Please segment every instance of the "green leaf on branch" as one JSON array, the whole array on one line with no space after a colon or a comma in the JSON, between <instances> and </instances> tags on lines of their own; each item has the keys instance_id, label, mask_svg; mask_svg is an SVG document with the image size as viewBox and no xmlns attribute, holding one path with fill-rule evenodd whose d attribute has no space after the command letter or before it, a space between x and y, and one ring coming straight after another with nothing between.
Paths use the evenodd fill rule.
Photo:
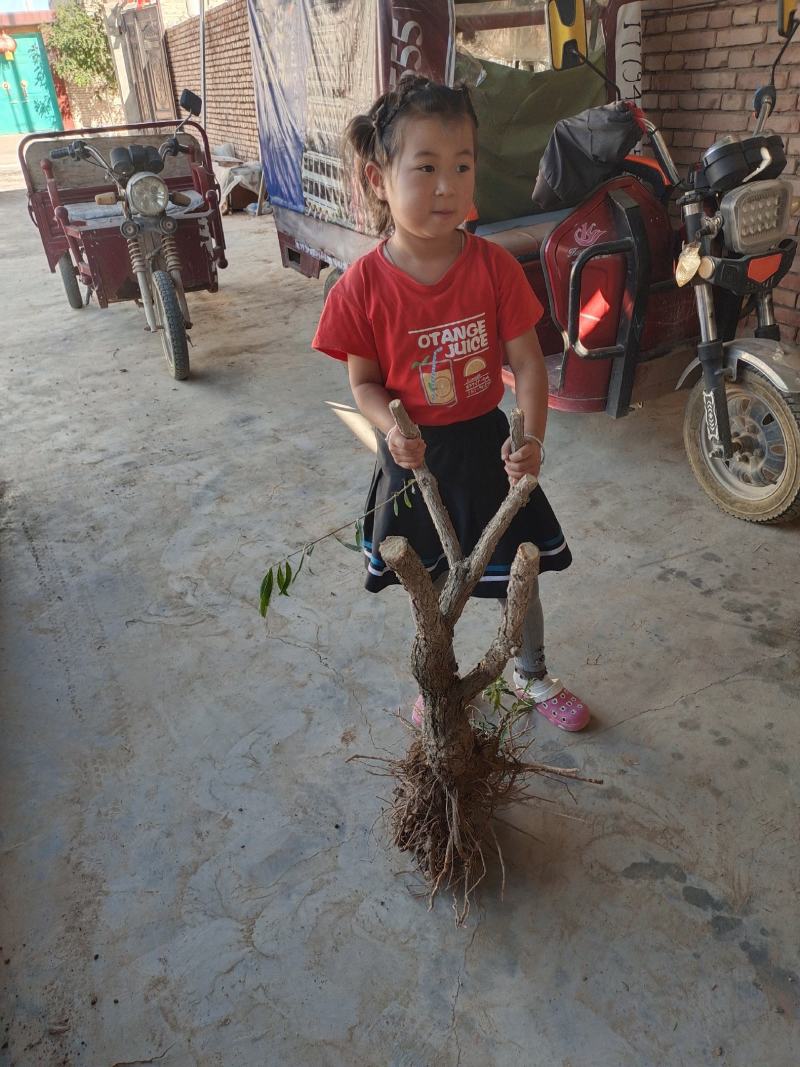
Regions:
<instances>
[{"instance_id":1,"label":"green leaf on branch","mask_svg":"<svg viewBox=\"0 0 800 1067\"><path fill-rule=\"evenodd\" d=\"M262 617L266 617L272 593L274 582L273 568L270 568L262 581L260 592L260 613Z\"/></svg>"},{"instance_id":2,"label":"green leaf on branch","mask_svg":"<svg viewBox=\"0 0 800 1067\"><path fill-rule=\"evenodd\" d=\"M277 582L280 595L288 596L288 588L291 581L292 573L291 565L287 560L283 565L279 565L277 572Z\"/></svg>"},{"instance_id":3,"label":"green leaf on branch","mask_svg":"<svg viewBox=\"0 0 800 1067\"><path fill-rule=\"evenodd\" d=\"M307 549L307 546L304 546L302 552L299 564L296 571L294 575L294 581L296 581L302 569L307 555L311 555L310 554Z\"/></svg>"},{"instance_id":4,"label":"green leaf on branch","mask_svg":"<svg viewBox=\"0 0 800 1067\"><path fill-rule=\"evenodd\" d=\"M360 553L362 550L358 545L351 543L345 541L334 535L336 540L341 546L346 548L352 551Z\"/></svg>"},{"instance_id":5,"label":"green leaf on branch","mask_svg":"<svg viewBox=\"0 0 800 1067\"><path fill-rule=\"evenodd\" d=\"M401 496L405 506L410 508L414 506L409 493L416 494L416 485L414 479L410 478L401 489L355 520L354 525L355 544L348 543L339 536L342 531L346 530L353 520L315 539L293 552L289 553L290 558L300 557L297 570L293 571L292 566L288 557L279 564L270 566L261 584L259 598L260 613L265 618L276 585L280 595L288 595L289 587L297 580L306 558L311 556L317 543L332 536L343 547L360 554L364 551L364 519L391 503L396 517L400 515L398 500Z\"/></svg>"}]
</instances>

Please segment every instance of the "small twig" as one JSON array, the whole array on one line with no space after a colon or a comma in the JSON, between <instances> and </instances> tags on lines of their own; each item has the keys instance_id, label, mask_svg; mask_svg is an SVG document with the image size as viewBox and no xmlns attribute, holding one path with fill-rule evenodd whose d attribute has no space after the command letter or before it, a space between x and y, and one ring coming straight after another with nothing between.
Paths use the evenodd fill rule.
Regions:
<instances>
[{"instance_id":1,"label":"small twig","mask_svg":"<svg viewBox=\"0 0 800 1067\"><path fill-rule=\"evenodd\" d=\"M156 1062L164 1057L170 1049L174 1046L175 1042L172 1042L162 1053L154 1057L138 1059L134 1061L115 1061L110 1067L139 1067L139 1065L147 1064Z\"/></svg>"},{"instance_id":2,"label":"small twig","mask_svg":"<svg viewBox=\"0 0 800 1067\"><path fill-rule=\"evenodd\" d=\"M414 486L410 479L402 488L361 516L305 544L300 548L290 553L278 563L269 566L262 581L259 597L259 610L262 617L266 616L276 584L279 595L288 595L289 588L296 580L301 571L306 559L310 557L316 545L327 538L332 537L345 547L352 548L360 552L363 547L363 520L391 502L397 508L397 499L402 496L407 507L411 507L408 490ZM356 528L356 545L347 545L337 535L352 525ZM299 566L293 571L290 560L300 556Z\"/></svg>"},{"instance_id":3,"label":"small twig","mask_svg":"<svg viewBox=\"0 0 800 1067\"><path fill-rule=\"evenodd\" d=\"M494 820L499 823L510 828L523 835L529 837L538 843L543 844L543 840L532 833L520 827L513 823L503 819L498 816L494 816Z\"/></svg>"},{"instance_id":4,"label":"small twig","mask_svg":"<svg viewBox=\"0 0 800 1067\"><path fill-rule=\"evenodd\" d=\"M503 902L506 880L506 870L502 853L493 825L489 822L489 828L495 845L501 869L501 883L500 898Z\"/></svg>"},{"instance_id":5,"label":"small twig","mask_svg":"<svg viewBox=\"0 0 800 1067\"><path fill-rule=\"evenodd\" d=\"M591 784L596 784L601 785L605 783L603 779L585 777L581 775L577 769L571 768L561 768L556 766L534 763L525 763L521 765L525 771L542 774L546 776L551 775L561 778L566 778Z\"/></svg>"},{"instance_id":6,"label":"small twig","mask_svg":"<svg viewBox=\"0 0 800 1067\"><path fill-rule=\"evenodd\" d=\"M377 511L403 496L411 486L411 481L405 483L403 487L384 501L360 516L350 520L339 527L326 533L315 539L306 543L300 548L290 553L278 562L282 563L292 559L330 537L352 527L358 522L368 517Z\"/></svg>"},{"instance_id":7,"label":"small twig","mask_svg":"<svg viewBox=\"0 0 800 1067\"><path fill-rule=\"evenodd\" d=\"M586 819L581 816L571 815L565 812L556 810L550 810L549 814L559 818L563 818L570 821L575 821L585 823Z\"/></svg>"}]
</instances>

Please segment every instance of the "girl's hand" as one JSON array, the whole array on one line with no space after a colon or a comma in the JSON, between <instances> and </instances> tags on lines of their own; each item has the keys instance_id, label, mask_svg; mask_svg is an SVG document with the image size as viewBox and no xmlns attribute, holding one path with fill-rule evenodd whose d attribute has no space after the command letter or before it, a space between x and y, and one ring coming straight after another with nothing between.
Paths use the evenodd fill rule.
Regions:
<instances>
[{"instance_id":1,"label":"girl's hand","mask_svg":"<svg viewBox=\"0 0 800 1067\"><path fill-rule=\"evenodd\" d=\"M540 472L542 456L540 447L536 441L526 440L522 447L513 453L510 436L504 443L501 450L501 455L510 484L514 486L526 473L538 478Z\"/></svg>"},{"instance_id":2,"label":"girl's hand","mask_svg":"<svg viewBox=\"0 0 800 1067\"><path fill-rule=\"evenodd\" d=\"M389 431L386 436L386 442L391 455L397 465L405 469L413 469L418 468L423 465L426 448L425 442L421 437L413 438L405 438L395 425Z\"/></svg>"}]
</instances>

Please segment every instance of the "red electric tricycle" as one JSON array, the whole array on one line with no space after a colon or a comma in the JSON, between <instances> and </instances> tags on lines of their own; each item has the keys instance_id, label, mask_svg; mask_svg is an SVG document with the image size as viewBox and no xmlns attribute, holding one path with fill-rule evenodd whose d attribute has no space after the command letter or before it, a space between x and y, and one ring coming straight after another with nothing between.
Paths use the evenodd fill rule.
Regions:
<instances>
[{"instance_id":1,"label":"red electric tricycle","mask_svg":"<svg viewBox=\"0 0 800 1067\"><path fill-rule=\"evenodd\" d=\"M569 412L603 412L617 418L676 388L691 388L684 416L684 440L691 470L704 491L727 513L753 522L777 522L800 516L800 347L781 341L771 293L793 264L797 242L790 236L792 185L781 177L787 160L782 139L765 128L776 100L773 84L756 94L756 127L747 137L723 137L702 153L686 177L678 174L663 138L637 107L641 74L641 3L615 0L377 0L338 0L333 4L252 0L254 60L265 171L284 265L314 278L327 266L326 293L348 266L377 241L360 211L339 145L344 124L409 69L449 82L467 81L479 120L475 232L506 247L517 258L546 312L536 328L548 368L550 407ZM779 0L778 29L788 42L795 31L794 0ZM606 136L619 120L634 130L630 142ZM755 318L754 336L739 336L743 321Z\"/></svg>"},{"instance_id":2,"label":"red electric tricycle","mask_svg":"<svg viewBox=\"0 0 800 1067\"><path fill-rule=\"evenodd\" d=\"M227 266L217 183L214 177L206 131L194 120L201 110L200 98L185 90L179 103L188 113L186 119L92 129L37 133L22 139L18 153L28 192L28 211L40 234L51 272L59 270L70 306L79 311L95 297L101 309L120 301L134 301L144 310L146 331L158 334L172 377L182 381L189 376L188 334L192 324L186 294L192 291L218 291L218 269Z\"/></svg>"}]
</instances>

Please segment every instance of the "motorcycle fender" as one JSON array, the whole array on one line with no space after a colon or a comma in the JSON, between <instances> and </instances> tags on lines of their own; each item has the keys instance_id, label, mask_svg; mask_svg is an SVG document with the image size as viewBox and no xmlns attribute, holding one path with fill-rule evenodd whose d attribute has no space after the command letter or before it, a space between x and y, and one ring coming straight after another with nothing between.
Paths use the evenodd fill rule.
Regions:
<instances>
[{"instance_id":1,"label":"motorcycle fender","mask_svg":"<svg viewBox=\"0 0 800 1067\"><path fill-rule=\"evenodd\" d=\"M758 338L739 338L724 344L724 367L730 379L737 380L739 373L739 365L744 364L752 367L766 377L777 389L786 394L800 393L800 346ZM684 370L676 386L676 390L692 386L700 375L701 371L699 358L695 358Z\"/></svg>"}]
</instances>

